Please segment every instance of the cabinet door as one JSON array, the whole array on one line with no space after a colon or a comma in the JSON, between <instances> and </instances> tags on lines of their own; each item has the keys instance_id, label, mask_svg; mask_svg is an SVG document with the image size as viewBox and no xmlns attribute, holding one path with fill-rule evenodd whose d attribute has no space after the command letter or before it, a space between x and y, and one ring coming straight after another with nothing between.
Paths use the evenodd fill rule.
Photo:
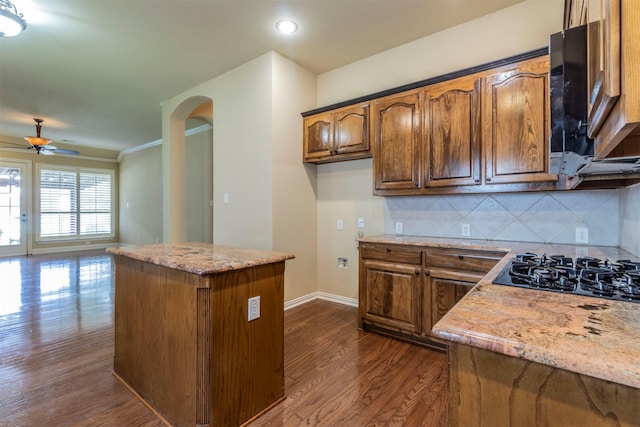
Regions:
<instances>
[{"instance_id":1,"label":"cabinet door","mask_svg":"<svg viewBox=\"0 0 640 427\"><path fill-rule=\"evenodd\" d=\"M333 136L334 132L333 123L333 112L327 112L309 116L304 118L304 144L303 151L304 161L311 161L330 156L333 149Z\"/></svg>"},{"instance_id":2,"label":"cabinet door","mask_svg":"<svg viewBox=\"0 0 640 427\"><path fill-rule=\"evenodd\" d=\"M369 152L369 126L368 122L369 104L359 105L359 106L344 108L336 111L334 117L335 121L334 138L334 153L340 154L344 153L365 152Z\"/></svg>"},{"instance_id":3,"label":"cabinet door","mask_svg":"<svg viewBox=\"0 0 640 427\"><path fill-rule=\"evenodd\" d=\"M373 167L375 190L387 190L418 189L420 185L420 172L419 168L421 129L421 107L419 91L410 93L383 98L375 102L372 107L373 133Z\"/></svg>"},{"instance_id":4,"label":"cabinet door","mask_svg":"<svg viewBox=\"0 0 640 427\"><path fill-rule=\"evenodd\" d=\"M483 275L449 270L433 269L424 270L426 275L425 290L423 294L422 330L422 334L427 336L431 334L431 328L468 292L482 279Z\"/></svg>"},{"instance_id":5,"label":"cabinet door","mask_svg":"<svg viewBox=\"0 0 640 427\"><path fill-rule=\"evenodd\" d=\"M419 305L421 300L420 267L407 265L364 260L364 301L360 301L364 305L363 319L378 325L389 327L399 331L413 333L419 331Z\"/></svg>"},{"instance_id":6,"label":"cabinet door","mask_svg":"<svg viewBox=\"0 0 640 427\"><path fill-rule=\"evenodd\" d=\"M480 79L472 77L464 77L428 87L425 93L425 156L424 161L425 187L433 187L463 185L476 185L480 183Z\"/></svg>"},{"instance_id":7,"label":"cabinet door","mask_svg":"<svg viewBox=\"0 0 640 427\"><path fill-rule=\"evenodd\" d=\"M516 183L523 183L547 181L555 181L557 177L549 174L549 84L548 80L549 66L548 55L516 64L486 77L483 89L483 141L485 149L485 184Z\"/></svg>"},{"instance_id":8,"label":"cabinet door","mask_svg":"<svg viewBox=\"0 0 640 427\"><path fill-rule=\"evenodd\" d=\"M620 21L620 0L600 0L597 5L590 5L590 9L598 13L596 21L587 26L588 40L588 89L589 101L588 136L594 139L620 95L621 86L620 77L621 56L620 47L621 34Z\"/></svg>"}]
</instances>

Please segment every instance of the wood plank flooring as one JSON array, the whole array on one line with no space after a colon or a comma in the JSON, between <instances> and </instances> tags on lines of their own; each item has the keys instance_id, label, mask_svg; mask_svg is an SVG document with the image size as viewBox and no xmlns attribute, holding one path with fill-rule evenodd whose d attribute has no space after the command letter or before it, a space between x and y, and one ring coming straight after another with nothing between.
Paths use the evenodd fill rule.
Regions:
<instances>
[{"instance_id":1,"label":"wood plank flooring","mask_svg":"<svg viewBox=\"0 0 640 427\"><path fill-rule=\"evenodd\" d=\"M113 264L110 256L101 251L0 258L0 426L163 426L162 422L113 377ZM285 400L251 423L251 427L266 426L447 426L447 384L446 355L357 329L357 308L316 300L285 312Z\"/></svg>"}]
</instances>

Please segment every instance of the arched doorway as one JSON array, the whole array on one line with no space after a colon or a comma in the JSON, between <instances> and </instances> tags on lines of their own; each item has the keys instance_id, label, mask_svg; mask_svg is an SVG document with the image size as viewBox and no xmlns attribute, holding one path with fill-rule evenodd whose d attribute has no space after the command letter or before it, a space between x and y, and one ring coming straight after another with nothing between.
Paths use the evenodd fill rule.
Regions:
<instances>
[{"instance_id":1,"label":"arched doorway","mask_svg":"<svg viewBox=\"0 0 640 427\"><path fill-rule=\"evenodd\" d=\"M163 181L163 234L165 242L195 241L206 242L213 242L213 208L211 204L213 197L213 102L209 97L197 96L183 101L170 115L168 137L163 134L163 170L166 171Z\"/></svg>"}]
</instances>

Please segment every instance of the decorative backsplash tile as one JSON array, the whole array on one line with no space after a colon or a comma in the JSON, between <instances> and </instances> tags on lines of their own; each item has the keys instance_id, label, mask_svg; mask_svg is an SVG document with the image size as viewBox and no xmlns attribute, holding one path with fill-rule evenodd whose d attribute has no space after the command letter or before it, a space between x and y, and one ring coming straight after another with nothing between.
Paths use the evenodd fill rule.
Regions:
<instances>
[{"instance_id":1,"label":"decorative backsplash tile","mask_svg":"<svg viewBox=\"0 0 640 427\"><path fill-rule=\"evenodd\" d=\"M620 221L619 246L624 249L640 257L640 183L627 189L621 194L620 203Z\"/></svg>"},{"instance_id":2,"label":"decorative backsplash tile","mask_svg":"<svg viewBox=\"0 0 640 427\"><path fill-rule=\"evenodd\" d=\"M403 234L409 235L443 237L462 237L461 230L462 224L470 224L471 238L570 244L575 244L576 227L589 228L589 245L617 246L619 242L619 223L623 217L619 211L621 190L595 190L591 191L557 192L543 192L500 194L392 197L384 198L384 233L394 234L396 222L403 222ZM640 211L640 189L625 197L630 200L626 209ZM636 222L624 219L623 226L631 228L639 226L636 213Z\"/></svg>"}]
</instances>

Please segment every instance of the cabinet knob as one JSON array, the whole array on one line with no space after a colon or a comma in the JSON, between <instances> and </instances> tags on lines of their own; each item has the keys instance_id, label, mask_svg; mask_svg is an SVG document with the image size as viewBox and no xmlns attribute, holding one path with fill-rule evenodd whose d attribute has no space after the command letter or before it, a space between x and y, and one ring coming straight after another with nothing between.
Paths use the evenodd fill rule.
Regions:
<instances>
[{"instance_id":1,"label":"cabinet knob","mask_svg":"<svg viewBox=\"0 0 640 427\"><path fill-rule=\"evenodd\" d=\"M386 252L389 253L391 252L391 249L390 248L386 248Z\"/></svg>"},{"instance_id":2,"label":"cabinet knob","mask_svg":"<svg viewBox=\"0 0 640 427\"><path fill-rule=\"evenodd\" d=\"M480 181L480 179L479 178L475 178L474 181L475 183L479 183Z\"/></svg>"},{"instance_id":3,"label":"cabinet knob","mask_svg":"<svg viewBox=\"0 0 640 427\"><path fill-rule=\"evenodd\" d=\"M419 275L420 271L420 269L418 268L415 269L415 274L418 275Z\"/></svg>"},{"instance_id":4,"label":"cabinet knob","mask_svg":"<svg viewBox=\"0 0 640 427\"><path fill-rule=\"evenodd\" d=\"M429 276L430 274L429 270L425 270L425 276Z\"/></svg>"},{"instance_id":5,"label":"cabinet knob","mask_svg":"<svg viewBox=\"0 0 640 427\"><path fill-rule=\"evenodd\" d=\"M491 182L491 177L487 177L486 180L487 182Z\"/></svg>"},{"instance_id":6,"label":"cabinet knob","mask_svg":"<svg viewBox=\"0 0 640 427\"><path fill-rule=\"evenodd\" d=\"M461 260L465 259L464 258L464 256L462 255L458 255L458 258Z\"/></svg>"}]
</instances>

